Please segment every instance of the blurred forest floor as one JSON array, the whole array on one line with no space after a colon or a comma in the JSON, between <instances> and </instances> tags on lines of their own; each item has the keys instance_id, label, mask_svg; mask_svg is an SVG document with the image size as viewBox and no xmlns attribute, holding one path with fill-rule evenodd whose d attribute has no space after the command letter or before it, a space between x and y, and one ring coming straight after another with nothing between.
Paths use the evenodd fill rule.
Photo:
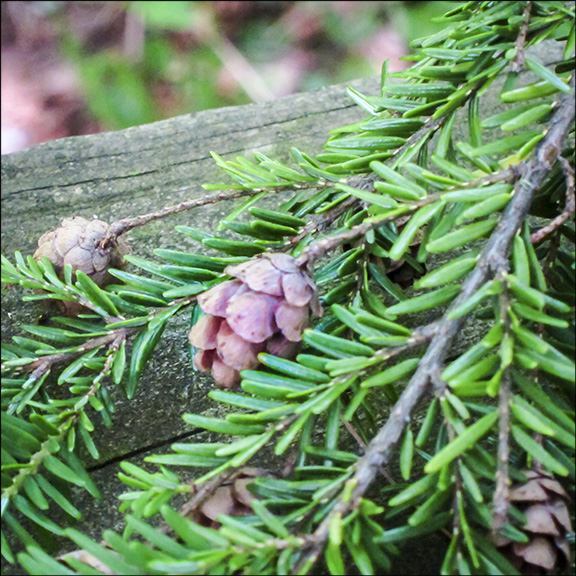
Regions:
<instances>
[{"instance_id":1,"label":"blurred forest floor","mask_svg":"<svg viewBox=\"0 0 576 576\"><path fill-rule=\"evenodd\" d=\"M1 55L2 153L16 151L47 140L129 127L204 109L274 99L296 92L378 74L383 61L390 58L390 71L400 71L410 63L398 59L407 54L410 41L440 29L431 20L453 6L453 2L279 1L241 1L193 2L185 1L149 2L1 1Z\"/></svg>"}]
</instances>

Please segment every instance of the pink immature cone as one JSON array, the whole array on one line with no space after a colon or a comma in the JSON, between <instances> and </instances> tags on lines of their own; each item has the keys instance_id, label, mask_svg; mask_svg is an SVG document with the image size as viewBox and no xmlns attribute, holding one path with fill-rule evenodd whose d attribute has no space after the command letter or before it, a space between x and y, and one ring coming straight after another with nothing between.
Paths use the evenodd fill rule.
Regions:
<instances>
[{"instance_id":1,"label":"pink immature cone","mask_svg":"<svg viewBox=\"0 0 576 576\"><path fill-rule=\"evenodd\" d=\"M226 267L225 273L236 278L221 283L198 296L198 305L207 316L200 319L190 332L189 340L198 350L194 359L195 367L203 372L211 370L217 386L225 388L234 388L240 383L240 370L257 368L258 364L257 354L263 351L286 358L294 357L302 337L302 332L308 325L310 313L320 316L322 312L314 282L297 264L293 257L282 253L265 253L240 264Z\"/></svg>"}]
</instances>

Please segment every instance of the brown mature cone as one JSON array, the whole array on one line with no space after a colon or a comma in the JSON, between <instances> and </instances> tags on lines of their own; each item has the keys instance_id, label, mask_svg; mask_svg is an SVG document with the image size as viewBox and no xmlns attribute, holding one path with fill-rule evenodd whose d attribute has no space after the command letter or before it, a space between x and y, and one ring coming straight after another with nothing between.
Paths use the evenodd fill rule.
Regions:
<instances>
[{"instance_id":1,"label":"brown mature cone","mask_svg":"<svg viewBox=\"0 0 576 576\"><path fill-rule=\"evenodd\" d=\"M196 523L206 527L217 528L222 525L216 520L220 514L232 516L245 516L253 513L251 503L256 497L249 491L248 486L257 478L270 477L274 475L262 468L245 467L240 469L234 479L223 483L192 513L192 518Z\"/></svg>"},{"instance_id":2,"label":"brown mature cone","mask_svg":"<svg viewBox=\"0 0 576 576\"><path fill-rule=\"evenodd\" d=\"M109 242L105 248L100 245L105 238L110 226L106 222L99 220L90 221L78 216L64 219L61 227L43 234L38 241L38 247L33 256L37 261L46 256L53 265L57 274L62 277L64 266L69 263L75 271L80 270L86 273L98 286L102 287L112 282L114 278L109 274L108 269L123 267L123 256L131 252L129 244L121 237ZM73 316L79 314L83 308L79 303L61 300L58 304L66 315Z\"/></svg>"},{"instance_id":3,"label":"brown mature cone","mask_svg":"<svg viewBox=\"0 0 576 576\"><path fill-rule=\"evenodd\" d=\"M241 370L255 368L258 364L258 353L266 351L272 354L287 358L295 355L304 330L307 326L310 312L318 316L322 314L315 285L309 276L300 269L293 257L282 253L265 253L238 265L226 267L225 273L237 279L223 282L198 296L198 303L205 315L192 328L189 334L189 342L198 349L194 359L195 367L202 371L211 371L218 387L229 389L239 385Z\"/></svg>"},{"instance_id":4,"label":"brown mature cone","mask_svg":"<svg viewBox=\"0 0 576 576\"><path fill-rule=\"evenodd\" d=\"M526 522L522 529L531 539L526 543L514 542L500 536L497 545L510 561L524 575L549 575L562 573L569 564L570 551L566 536L573 531L567 504L569 496L560 484L550 474L543 471L529 470L524 473L528 479L526 483L512 487L510 499L526 516Z\"/></svg>"},{"instance_id":5,"label":"brown mature cone","mask_svg":"<svg viewBox=\"0 0 576 576\"><path fill-rule=\"evenodd\" d=\"M105 238L110 226L106 222L99 220L89 220L77 216L63 219L61 227L42 235L38 241L38 247L33 257L38 260L45 256L52 262L56 272L60 275L65 265L70 264L75 271L80 270L86 273L97 284L102 287L112 281L113 277L108 274L108 270L113 267L118 267L122 265L122 257L132 251L129 245L121 236L104 248L100 245Z\"/></svg>"}]
</instances>

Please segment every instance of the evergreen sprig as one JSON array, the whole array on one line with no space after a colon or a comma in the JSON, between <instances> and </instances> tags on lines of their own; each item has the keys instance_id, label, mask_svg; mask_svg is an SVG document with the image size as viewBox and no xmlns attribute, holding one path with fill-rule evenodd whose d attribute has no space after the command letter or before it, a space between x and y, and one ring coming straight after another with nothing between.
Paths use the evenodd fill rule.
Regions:
<instances>
[{"instance_id":1,"label":"evergreen sprig","mask_svg":"<svg viewBox=\"0 0 576 576\"><path fill-rule=\"evenodd\" d=\"M294 167L257 153L253 159L212 157L235 184L205 186L220 193L111 224L108 240L163 216L222 200L246 197L213 233L182 225L176 230L200 244L201 253L157 248L154 261L130 255L125 259L139 271L111 270L118 282L101 289L87 275L67 267L59 277L49 261L15 254L14 261L2 256L2 281L36 291L22 299L78 302L87 311L75 318L55 316L48 325L21 325L23 332L2 345L2 472L3 554L10 563L15 559L4 530L27 546L17 559L30 574L261 574L308 574L322 561L330 574L388 572L406 541L441 532L445 538L442 574L521 574L500 549L502 540L526 545L533 536L523 528L526 518L512 499L510 485L524 482L527 467L549 472L573 489L574 481L574 194L574 8L563 2L464 2L445 15L443 32L414 43L413 67L392 76L384 65L380 96L366 96L349 88L350 97L370 115L366 120L333 130L322 152L314 157L292 148ZM170 453L146 457L155 473L124 461L120 478L130 489L121 497L126 526L122 535L107 529L99 544L75 528L57 525L49 516L52 502L74 519L81 518L70 497L70 484L98 494L77 454L78 438L93 458L99 457L92 435L94 411L113 426L112 386L119 386L130 399L171 317L191 308L193 321L200 315L195 296L227 279L225 267L271 251L286 251L313 271L325 311L324 319L303 334L304 350L292 361L261 352L259 369L244 370L239 391L210 391L210 399L226 408L222 417L185 413L183 420L216 440L175 442ZM276 469L253 480L250 516L219 515L217 526L198 522L199 510L227 483L232 482L265 450ZM54 560L41 541L46 531L71 539L80 550ZM528 49L546 40L563 46L563 55L551 65L540 63ZM502 111L487 116L482 109L484 93L499 80ZM258 205L262 198L280 192L289 197L274 210ZM455 340L472 318L478 329L461 343ZM533 74L527 85L519 84L523 69ZM466 124L467 134L457 133L457 124Z\"/></svg>"}]
</instances>

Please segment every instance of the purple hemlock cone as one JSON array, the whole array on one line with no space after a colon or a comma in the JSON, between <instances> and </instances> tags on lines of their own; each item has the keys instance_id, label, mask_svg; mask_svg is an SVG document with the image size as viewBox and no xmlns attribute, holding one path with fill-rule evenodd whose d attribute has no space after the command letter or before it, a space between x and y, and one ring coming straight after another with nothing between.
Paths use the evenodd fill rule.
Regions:
<instances>
[{"instance_id":1,"label":"purple hemlock cone","mask_svg":"<svg viewBox=\"0 0 576 576\"><path fill-rule=\"evenodd\" d=\"M309 276L298 267L294 258L284 253L265 253L243 263L226 267L225 273L237 279L223 282L198 296L198 303L205 315L194 325L189 334L189 342L198 349L193 364L201 371L211 371L218 386L227 389L236 387L240 381L239 371L254 368L259 364L257 356L261 351L287 358L293 357L297 353L303 330L307 327L310 312L317 316L322 315L315 284Z\"/></svg>"}]
</instances>

